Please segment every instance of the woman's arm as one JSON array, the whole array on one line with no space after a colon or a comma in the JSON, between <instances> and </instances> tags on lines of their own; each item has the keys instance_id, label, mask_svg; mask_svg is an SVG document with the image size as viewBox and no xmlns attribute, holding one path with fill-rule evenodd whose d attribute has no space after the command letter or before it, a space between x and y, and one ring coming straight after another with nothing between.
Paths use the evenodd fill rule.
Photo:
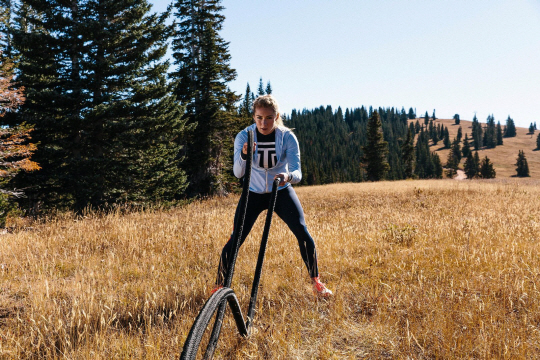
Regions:
<instances>
[{"instance_id":1,"label":"woman's arm","mask_svg":"<svg viewBox=\"0 0 540 360\"><path fill-rule=\"evenodd\" d=\"M235 139L234 146L234 154L233 161L234 159L233 169L234 175L238 178L244 177L245 170L246 160L243 160L241 155L244 145L247 141L247 134L246 130L242 130L242 131L238 133Z\"/></svg>"},{"instance_id":2,"label":"woman's arm","mask_svg":"<svg viewBox=\"0 0 540 360\"><path fill-rule=\"evenodd\" d=\"M302 178L300 156L299 144L296 137L292 131L288 131L286 138L286 156L288 163L288 177L291 176L287 181L293 184L299 183Z\"/></svg>"}]
</instances>

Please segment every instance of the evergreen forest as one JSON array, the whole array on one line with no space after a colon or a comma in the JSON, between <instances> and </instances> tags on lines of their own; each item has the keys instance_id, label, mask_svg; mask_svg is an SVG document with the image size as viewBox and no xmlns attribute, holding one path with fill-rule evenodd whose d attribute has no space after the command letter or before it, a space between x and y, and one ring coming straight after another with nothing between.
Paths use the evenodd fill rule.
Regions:
<instances>
[{"instance_id":1,"label":"evergreen forest","mask_svg":"<svg viewBox=\"0 0 540 360\"><path fill-rule=\"evenodd\" d=\"M220 0L175 0L165 13L154 13L147 0L0 0L0 45L1 97L0 124L3 128L2 160L9 170L3 178L0 203L16 200L21 208L35 214L56 209L82 211L87 208L111 209L120 206L148 206L173 204L191 198L225 194L238 190L239 180L232 175L232 149L235 135L252 122L251 104L257 95L272 94L272 84L260 78L255 94L248 83L244 94L237 94L228 87L238 74L230 65L229 43L219 35L224 19ZM303 185L385 180L442 178L443 166L438 155L430 150L430 143L453 149L445 166L455 170L461 158L461 134L451 142L446 127L434 124L436 111L417 120L416 109L365 106L344 109L321 106L314 109L293 110L285 119L285 125L294 129L302 150ZM504 129L490 115L484 128L474 116L472 138L463 140L463 156L467 157L474 150L502 145L504 137L516 136L513 121L509 116ZM17 133L19 153L4 139ZM172 61L165 57L169 46L172 51ZM457 113L453 118L458 125L460 120ZM537 128L531 123L531 134Z\"/></svg>"},{"instance_id":2,"label":"evergreen forest","mask_svg":"<svg viewBox=\"0 0 540 360\"><path fill-rule=\"evenodd\" d=\"M405 179L414 175L411 171L407 177L407 158L404 148L408 145L414 149L414 160L409 156L409 166L415 168L414 177L421 178L442 178L442 169L438 155L430 152L428 143L430 138L427 131L423 126L418 129L418 138L414 146L414 136L417 132L413 129L412 138L409 132L408 120L415 117L412 107L408 113L404 108L397 110L393 108L379 108L375 110L370 106L343 110L339 108L335 111L329 106L316 109L299 111L293 110L285 123L288 127L293 128L298 139L302 150L302 166L303 178L301 184L311 185L326 184L336 182L359 182L369 180L369 175L363 161L364 149L368 143L368 122L375 112L380 117L381 125L380 129L387 144L387 154L386 159L389 167L383 179L392 180Z\"/></svg>"}]
</instances>

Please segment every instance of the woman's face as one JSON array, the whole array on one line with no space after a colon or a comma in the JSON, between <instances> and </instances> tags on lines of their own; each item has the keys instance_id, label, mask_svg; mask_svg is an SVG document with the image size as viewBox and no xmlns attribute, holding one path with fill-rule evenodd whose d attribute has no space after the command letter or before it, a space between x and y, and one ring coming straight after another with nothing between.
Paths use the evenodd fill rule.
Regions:
<instances>
[{"instance_id":1,"label":"woman's face","mask_svg":"<svg viewBox=\"0 0 540 360\"><path fill-rule=\"evenodd\" d=\"M275 122L278 116L278 115L272 108L256 107L254 114L254 118L258 130L261 134L266 135L270 134L274 131Z\"/></svg>"}]
</instances>

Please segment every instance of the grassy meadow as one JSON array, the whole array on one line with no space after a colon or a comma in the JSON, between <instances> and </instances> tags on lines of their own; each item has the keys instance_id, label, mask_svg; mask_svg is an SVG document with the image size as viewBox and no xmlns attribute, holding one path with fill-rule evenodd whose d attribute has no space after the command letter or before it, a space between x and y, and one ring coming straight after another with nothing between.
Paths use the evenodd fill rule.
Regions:
<instances>
[{"instance_id":1,"label":"grassy meadow","mask_svg":"<svg viewBox=\"0 0 540 360\"><path fill-rule=\"evenodd\" d=\"M539 132L537 131L533 134L529 133L527 128L516 127L516 137L504 138L502 146L498 146L492 149L481 149L478 151L480 159L486 156L490 159L493 164L496 171L496 178L509 178L516 176L516 163L519 150L523 150L526 157L530 172L531 178L540 179L540 151L536 149L536 141ZM462 127L463 139L467 132L469 138L469 142L474 155L474 148L472 144L472 121L465 120L461 120L460 125L455 125L454 119L436 119L434 125L441 124L448 128L451 142L456 137L460 126ZM444 149L443 141L441 139L437 145L430 144L431 150L439 154L442 163L446 164L450 149ZM460 168L463 169L465 158L461 160ZM504 131L505 120L500 122ZM424 119L420 118L418 121L423 124ZM417 119L408 121L415 123ZM479 121L486 121L481 119Z\"/></svg>"},{"instance_id":2,"label":"grassy meadow","mask_svg":"<svg viewBox=\"0 0 540 360\"><path fill-rule=\"evenodd\" d=\"M231 315L227 316L215 359L236 359L531 359L540 357L540 180L497 179L465 181L443 180L340 184L296 189L305 210L308 227L317 244L322 279L336 294L331 301L314 298L296 241L284 223L276 217L271 229L253 333L248 339L239 337ZM201 201L175 210L76 217L64 215L40 224L19 224L13 232L0 235L0 359L173 359L178 357L193 320L209 295L215 276L220 252L231 231L238 195ZM242 307L246 310L264 219L262 215L239 253L233 285Z\"/></svg>"}]
</instances>

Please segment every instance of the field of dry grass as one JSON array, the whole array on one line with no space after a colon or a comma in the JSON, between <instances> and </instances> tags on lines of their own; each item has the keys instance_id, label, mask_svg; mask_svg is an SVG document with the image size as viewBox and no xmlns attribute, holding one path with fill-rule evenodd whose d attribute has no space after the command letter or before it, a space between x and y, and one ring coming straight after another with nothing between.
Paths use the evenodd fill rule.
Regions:
<instances>
[{"instance_id":1,"label":"field of dry grass","mask_svg":"<svg viewBox=\"0 0 540 360\"><path fill-rule=\"evenodd\" d=\"M426 358L525 359L540 358L540 245L540 181L507 179L487 181L432 180L331 185L296 189L306 212L308 226L317 244L322 278L337 295L330 301L315 299L310 290L308 276L293 236L280 219L275 221L271 230L253 334L247 340L238 336L230 314L226 320L215 359L422 359ZM220 251L232 228L232 219L238 196L201 201L179 209L122 215L74 217L67 216L0 236L0 358L119 359L137 358L168 359L178 358L184 340L214 281ZM233 287L244 310L247 305L264 220L262 215L239 254Z\"/></svg>"},{"instance_id":2,"label":"field of dry grass","mask_svg":"<svg viewBox=\"0 0 540 360\"><path fill-rule=\"evenodd\" d=\"M497 178L508 178L516 175L516 162L519 150L523 150L528 162L531 178L540 179L540 151L536 149L536 141L538 134L538 130L533 134L528 134L528 128L524 128L516 127L516 137L502 139L504 144L493 149L483 149L479 150L480 160L486 156L493 162ZM460 126L462 128L464 138L466 132L471 140L472 121L461 120L460 125L456 125L453 119L437 119L434 124L442 124L449 129L450 140L453 140L456 135ZM437 145L431 145L432 151L435 151L440 155L442 163L446 165L449 149L442 149L444 146L440 140ZM462 159L460 167L462 168L466 159ZM500 122L504 130L505 120ZM424 119L417 119L422 123ZM472 141L470 141L471 145L472 150Z\"/></svg>"}]
</instances>

